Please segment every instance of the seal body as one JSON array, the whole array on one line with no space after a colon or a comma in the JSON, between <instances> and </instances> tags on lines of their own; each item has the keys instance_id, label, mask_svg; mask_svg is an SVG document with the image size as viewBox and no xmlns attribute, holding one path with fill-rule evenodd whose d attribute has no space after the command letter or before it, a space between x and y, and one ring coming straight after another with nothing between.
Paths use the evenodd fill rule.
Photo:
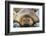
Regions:
<instances>
[{"instance_id":1,"label":"seal body","mask_svg":"<svg viewBox=\"0 0 46 36\"><path fill-rule=\"evenodd\" d=\"M33 10L35 9L23 9L21 10L17 13L14 12L14 16L13 14L14 17L13 18L14 20L19 22L19 25L25 27L32 26L33 24L33 27L35 23L39 22L39 18L38 17L35 13L37 12Z\"/></svg>"}]
</instances>

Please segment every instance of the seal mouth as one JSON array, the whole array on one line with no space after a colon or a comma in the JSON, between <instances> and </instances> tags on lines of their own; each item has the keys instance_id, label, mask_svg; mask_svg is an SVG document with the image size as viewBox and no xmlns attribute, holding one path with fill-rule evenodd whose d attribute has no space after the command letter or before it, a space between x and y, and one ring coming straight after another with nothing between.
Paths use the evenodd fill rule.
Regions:
<instances>
[{"instance_id":1,"label":"seal mouth","mask_svg":"<svg viewBox=\"0 0 46 36\"><path fill-rule=\"evenodd\" d=\"M27 24L24 24L23 27L29 27L31 25Z\"/></svg>"},{"instance_id":2,"label":"seal mouth","mask_svg":"<svg viewBox=\"0 0 46 36\"><path fill-rule=\"evenodd\" d=\"M35 25L24 24L25 25L21 25L21 27L31 27Z\"/></svg>"}]
</instances>

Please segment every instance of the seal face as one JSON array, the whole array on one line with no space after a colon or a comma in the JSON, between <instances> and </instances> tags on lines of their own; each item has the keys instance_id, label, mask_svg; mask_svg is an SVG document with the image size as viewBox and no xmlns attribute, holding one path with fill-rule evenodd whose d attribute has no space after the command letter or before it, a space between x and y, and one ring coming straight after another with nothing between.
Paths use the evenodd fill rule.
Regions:
<instances>
[{"instance_id":1,"label":"seal face","mask_svg":"<svg viewBox=\"0 0 46 36\"><path fill-rule=\"evenodd\" d=\"M26 26L32 25L33 23L33 22L32 18L28 15L24 15L21 19L20 17L20 21L21 25Z\"/></svg>"}]
</instances>

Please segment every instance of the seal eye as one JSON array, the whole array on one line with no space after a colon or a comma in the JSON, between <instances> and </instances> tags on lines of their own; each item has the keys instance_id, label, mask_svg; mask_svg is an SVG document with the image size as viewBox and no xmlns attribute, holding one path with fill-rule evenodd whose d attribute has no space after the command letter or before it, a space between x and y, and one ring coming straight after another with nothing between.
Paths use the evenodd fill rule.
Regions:
<instances>
[{"instance_id":1,"label":"seal eye","mask_svg":"<svg viewBox=\"0 0 46 36\"><path fill-rule=\"evenodd\" d=\"M28 23L30 21L28 18Z\"/></svg>"},{"instance_id":2,"label":"seal eye","mask_svg":"<svg viewBox=\"0 0 46 36\"><path fill-rule=\"evenodd\" d=\"M26 21L25 17L24 19L23 17L23 21Z\"/></svg>"},{"instance_id":3,"label":"seal eye","mask_svg":"<svg viewBox=\"0 0 46 36\"><path fill-rule=\"evenodd\" d=\"M24 19L23 21L25 21Z\"/></svg>"}]
</instances>

